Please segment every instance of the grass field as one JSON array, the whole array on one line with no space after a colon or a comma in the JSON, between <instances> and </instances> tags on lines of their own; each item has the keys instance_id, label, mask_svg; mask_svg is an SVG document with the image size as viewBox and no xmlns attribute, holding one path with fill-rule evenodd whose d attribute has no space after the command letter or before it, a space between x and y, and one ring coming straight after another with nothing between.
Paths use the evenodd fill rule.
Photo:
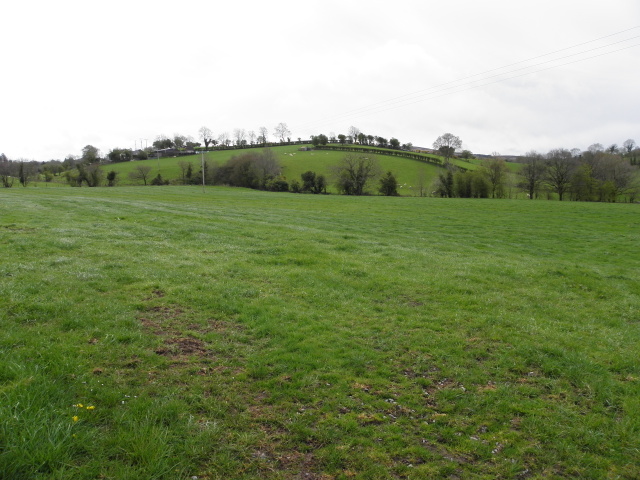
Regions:
<instances>
[{"instance_id":1,"label":"grass field","mask_svg":"<svg viewBox=\"0 0 640 480\"><path fill-rule=\"evenodd\" d=\"M300 145L273 147L272 149L283 168L282 175L289 181L296 179L300 182L300 175L309 170L329 177L332 166L337 165L347 152L339 151L299 151ZM181 179L181 172L178 162L184 161L193 163L193 172L200 171L201 155L194 155L185 157L154 159L105 165L104 171L116 170L119 174L118 185L142 185L142 180L131 180L127 175L140 165L149 165L152 169L151 178L155 177L159 171L165 179ZM428 186L441 169L435 165L398 157L378 155L381 166L385 172L390 170L396 175L399 182L403 187L401 191L403 195L413 195L414 193L409 187L415 185L421 175L425 178L425 182ZM253 149L213 151L204 153L204 159L211 163L222 164L233 156L253 151ZM333 185L329 185L329 190L333 192ZM371 191L376 191L374 186Z\"/></svg>"},{"instance_id":2,"label":"grass field","mask_svg":"<svg viewBox=\"0 0 640 480\"><path fill-rule=\"evenodd\" d=\"M293 195L213 187L128 187L124 188L16 188L0 190L0 478L13 479L207 479L640 478L640 210L632 204Z\"/></svg>"}]
</instances>

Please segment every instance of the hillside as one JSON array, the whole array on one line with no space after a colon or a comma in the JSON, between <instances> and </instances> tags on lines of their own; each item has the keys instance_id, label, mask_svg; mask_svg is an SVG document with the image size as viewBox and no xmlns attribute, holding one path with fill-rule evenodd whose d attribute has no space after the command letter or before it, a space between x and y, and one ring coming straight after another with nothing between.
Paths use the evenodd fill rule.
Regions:
<instances>
[{"instance_id":1,"label":"hillside","mask_svg":"<svg viewBox=\"0 0 640 480\"><path fill-rule=\"evenodd\" d=\"M287 180L300 179L300 174L306 171L311 170L329 177L331 166L338 164L346 152L334 151L299 151L301 145L272 147L283 168L282 174ZM119 175L119 185L133 185L142 183L128 178L128 174L139 165L149 165L152 169L152 178L159 172L165 179L178 179L181 175L181 170L178 164L180 161L192 163L194 171L199 171L202 155L184 157L153 159L122 163L109 164L105 169L118 171ZM413 160L384 155L378 155L383 171L391 170L396 175L399 182L403 187L403 195L412 195L409 187L414 185L422 175L425 183L429 185L440 170L438 166ZM204 160L218 164L222 164L235 155L239 155L250 149L232 150L212 151L204 153Z\"/></svg>"}]
</instances>

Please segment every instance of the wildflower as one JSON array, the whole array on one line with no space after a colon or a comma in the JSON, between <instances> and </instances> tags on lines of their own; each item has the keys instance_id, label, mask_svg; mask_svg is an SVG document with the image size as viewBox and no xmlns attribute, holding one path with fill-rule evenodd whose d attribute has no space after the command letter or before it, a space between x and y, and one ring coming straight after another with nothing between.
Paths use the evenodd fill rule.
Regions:
<instances>
[{"instance_id":1,"label":"wildflower","mask_svg":"<svg viewBox=\"0 0 640 480\"><path fill-rule=\"evenodd\" d=\"M87 406L86 409L89 410L94 410L95 408L95 406Z\"/></svg>"},{"instance_id":2,"label":"wildflower","mask_svg":"<svg viewBox=\"0 0 640 480\"><path fill-rule=\"evenodd\" d=\"M79 408L83 408L83 404L79 403L75 405L75 406Z\"/></svg>"},{"instance_id":3,"label":"wildflower","mask_svg":"<svg viewBox=\"0 0 640 480\"><path fill-rule=\"evenodd\" d=\"M73 422L77 422L79 419L79 417L77 416L73 416L72 418Z\"/></svg>"}]
</instances>

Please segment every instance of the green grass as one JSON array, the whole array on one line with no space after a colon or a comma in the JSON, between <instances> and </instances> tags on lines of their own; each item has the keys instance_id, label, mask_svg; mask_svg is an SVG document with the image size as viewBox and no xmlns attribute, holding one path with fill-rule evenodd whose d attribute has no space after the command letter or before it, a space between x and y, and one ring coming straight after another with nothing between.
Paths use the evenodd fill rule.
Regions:
<instances>
[{"instance_id":1,"label":"green grass","mask_svg":"<svg viewBox=\"0 0 640 480\"><path fill-rule=\"evenodd\" d=\"M220 188L170 187L93 189L15 188L0 191L0 358L0 477L14 479L328 478L638 478L640 474L640 330L640 230L638 205L445 199L292 195Z\"/></svg>"},{"instance_id":2,"label":"green grass","mask_svg":"<svg viewBox=\"0 0 640 480\"><path fill-rule=\"evenodd\" d=\"M339 163L346 153L341 151L299 151L300 145L272 148L283 168L282 175L289 181L296 179L300 182L300 175L306 171L311 170L329 177L331 172L331 167ZM185 161L193 163L193 172L199 171L202 159L200 155L182 157L154 159L104 165L105 172L112 170L118 172L118 185L142 185L142 180L131 180L128 176L138 165L146 165L152 168L150 179L156 176L159 171L165 179L181 179L181 172L178 162ZM396 176L402 187L399 191L404 195L414 195L418 178L423 174L427 187L441 169L435 165L397 157L382 155L378 157L384 171L391 170ZM233 150L213 151L204 153L204 159L215 164L222 164L235 155L240 155L252 150ZM333 192L333 186L329 185L329 190Z\"/></svg>"}]
</instances>

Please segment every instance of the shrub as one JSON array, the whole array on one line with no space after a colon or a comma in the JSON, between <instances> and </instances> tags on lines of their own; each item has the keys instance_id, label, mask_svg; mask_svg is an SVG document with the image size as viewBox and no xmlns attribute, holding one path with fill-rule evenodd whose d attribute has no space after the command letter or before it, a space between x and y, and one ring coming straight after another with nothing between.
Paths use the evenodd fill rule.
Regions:
<instances>
[{"instance_id":1,"label":"shrub","mask_svg":"<svg viewBox=\"0 0 640 480\"><path fill-rule=\"evenodd\" d=\"M169 184L169 180L164 180L161 175L160 173L151 181L151 185L157 185L155 186L163 185L167 185Z\"/></svg>"},{"instance_id":2,"label":"shrub","mask_svg":"<svg viewBox=\"0 0 640 480\"><path fill-rule=\"evenodd\" d=\"M289 186L289 188L292 193L299 193L301 192L301 188L300 181L299 183L296 179L292 180Z\"/></svg>"},{"instance_id":3,"label":"shrub","mask_svg":"<svg viewBox=\"0 0 640 480\"><path fill-rule=\"evenodd\" d=\"M281 192L285 192L289 191L289 185L287 181L280 177L278 177L269 179L266 183L266 188L268 191Z\"/></svg>"},{"instance_id":4,"label":"shrub","mask_svg":"<svg viewBox=\"0 0 640 480\"><path fill-rule=\"evenodd\" d=\"M380 179L380 184L378 190L382 195L389 196L398 196L398 183L395 177L390 170Z\"/></svg>"}]
</instances>

